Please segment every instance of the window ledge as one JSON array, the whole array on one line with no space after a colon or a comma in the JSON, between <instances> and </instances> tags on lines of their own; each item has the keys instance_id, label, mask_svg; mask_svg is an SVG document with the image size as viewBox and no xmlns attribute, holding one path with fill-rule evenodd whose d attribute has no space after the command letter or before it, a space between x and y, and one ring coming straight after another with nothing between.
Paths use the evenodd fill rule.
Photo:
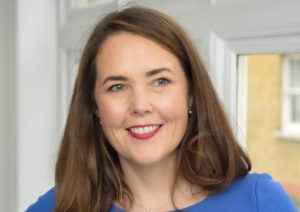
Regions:
<instances>
[{"instance_id":1,"label":"window ledge","mask_svg":"<svg viewBox=\"0 0 300 212\"><path fill-rule=\"evenodd\" d=\"M300 142L300 133L295 132L291 132L282 130L278 130L274 132L275 137L279 138L277 139L286 140L295 141Z\"/></svg>"}]
</instances>

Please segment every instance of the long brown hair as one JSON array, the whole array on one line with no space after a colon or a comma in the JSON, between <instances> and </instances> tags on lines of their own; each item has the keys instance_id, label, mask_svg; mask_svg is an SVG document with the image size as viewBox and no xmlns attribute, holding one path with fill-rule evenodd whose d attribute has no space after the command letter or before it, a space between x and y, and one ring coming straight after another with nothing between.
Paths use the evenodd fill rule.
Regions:
<instances>
[{"instance_id":1,"label":"long brown hair","mask_svg":"<svg viewBox=\"0 0 300 212\"><path fill-rule=\"evenodd\" d=\"M176 179L172 193L179 178L182 178L211 194L220 191L225 188L235 179L247 175L251 168L251 164L246 154L238 144L233 134L225 114L219 101L207 72L193 44L182 28L169 17L157 11L148 8L138 7L133 7L117 12L111 13L99 22L90 36L82 55L72 98L67 122L59 152L55 173L56 187L56 212L69 211L94 211L107 212L114 201L119 200L125 196L132 202L134 197L124 180L117 153L108 142L99 124L99 120L94 113L96 108L94 94L96 75L95 59L97 54L101 50L101 46L108 36L124 31L137 34L153 40L177 56L185 72L189 85L189 92L193 100L192 113L189 117L186 132L178 148L178 153L176 171Z\"/></svg>"}]
</instances>

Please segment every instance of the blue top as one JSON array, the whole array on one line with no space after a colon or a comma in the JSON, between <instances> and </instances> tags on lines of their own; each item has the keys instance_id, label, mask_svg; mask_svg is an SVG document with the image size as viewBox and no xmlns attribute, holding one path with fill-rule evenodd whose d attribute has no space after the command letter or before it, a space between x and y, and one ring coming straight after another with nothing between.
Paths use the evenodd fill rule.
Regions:
<instances>
[{"instance_id":1,"label":"blue top","mask_svg":"<svg viewBox=\"0 0 300 212\"><path fill-rule=\"evenodd\" d=\"M248 174L246 177L236 180L228 187L224 190L216 194L211 195L202 201L193 205L183 209L186 212L228 212L296 212L298 211L289 197L280 184L276 182L267 174ZM54 207L56 197L55 196L55 188L53 188L45 194L39 197L37 201L26 210L28 212L52 212ZM109 212L126 212L118 208L113 204Z\"/></svg>"}]
</instances>

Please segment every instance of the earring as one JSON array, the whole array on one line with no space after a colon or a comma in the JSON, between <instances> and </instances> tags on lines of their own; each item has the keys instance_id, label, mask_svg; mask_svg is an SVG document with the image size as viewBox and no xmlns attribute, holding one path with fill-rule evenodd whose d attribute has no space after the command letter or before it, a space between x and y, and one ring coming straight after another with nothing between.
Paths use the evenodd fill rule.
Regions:
<instances>
[{"instance_id":1,"label":"earring","mask_svg":"<svg viewBox=\"0 0 300 212\"><path fill-rule=\"evenodd\" d=\"M192 106L189 106L188 113L191 114L192 114Z\"/></svg>"},{"instance_id":2,"label":"earring","mask_svg":"<svg viewBox=\"0 0 300 212\"><path fill-rule=\"evenodd\" d=\"M99 119L99 124L102 125L102 122L100 118Z\"/></svg>"}]
</instances>

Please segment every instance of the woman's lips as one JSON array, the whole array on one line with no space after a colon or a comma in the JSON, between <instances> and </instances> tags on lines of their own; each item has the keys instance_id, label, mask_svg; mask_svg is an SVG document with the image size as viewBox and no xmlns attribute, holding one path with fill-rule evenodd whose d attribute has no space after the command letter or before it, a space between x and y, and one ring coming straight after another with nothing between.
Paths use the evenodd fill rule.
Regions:
<instances>
[{"instance_id":1,"label":"woman's lips","mask_svg":"<svg viewBox=\"0 0 300 212\"><path fill-rule=\"evenodd\" d=\"M162 125L140 125L136 126L133 126L129 128L128 129L129 134L133 137L137 139L141 139L143 140L148 139L152 137L158 133L161 128Z\"/></svg>"}]
</instances>

